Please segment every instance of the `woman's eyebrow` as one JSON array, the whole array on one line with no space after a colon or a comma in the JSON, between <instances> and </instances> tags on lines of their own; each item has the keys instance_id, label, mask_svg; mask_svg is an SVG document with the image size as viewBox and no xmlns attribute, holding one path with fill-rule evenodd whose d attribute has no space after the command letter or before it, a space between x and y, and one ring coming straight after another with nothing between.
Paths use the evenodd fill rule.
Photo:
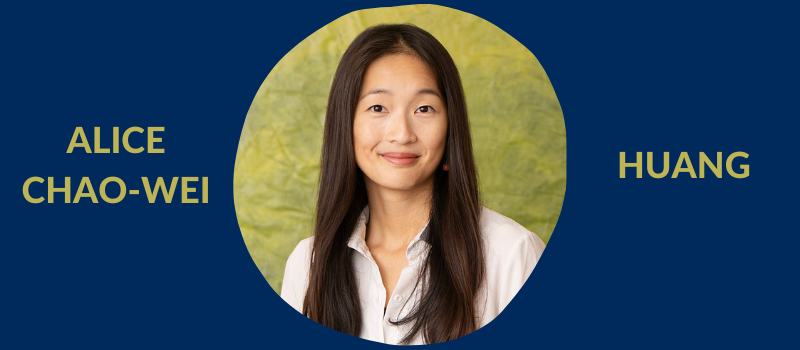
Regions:
<instances>
[{"instance_id":1,"label":"woman's eyebrow","mask_svg":"<svg viewBox=\"0 0 800 350\"><path fill-rule=\"evenodd\" d=\"M422 89L417 92L417 95L426 94L430 94L439 97L441 100L442 98L439 93L432 89Z\"/></svg>"},{"instance_id":2,"label":"woman's eyebrow","mask_svg":"<svg viewBox=\"0 0 800 350\"><path fill-rule=\"evenodd\" d=\"M358 99L360 100L364 98L369 95L374 94L379 94L383 93L387 94L391 96L392 94L389 90L382 88L378 88L369 91Z\"/></svg>"},{"instance_id":3,"label":"woman's eyebrow","mask_svg":"<svg viewBox=\"0 0 800 350\"><path fill-rule=\"evenodd\" d=\"M359 98L359 100L361 100L367 96L373 94L387 94L391 96L392 94L390 91L384 88L377 88L369 91ZM441 95L439 93L432 89L422 89L418 91L417 91L416 95L428 94L433 95L442 99Z\"/></svg>"}]
</instances>

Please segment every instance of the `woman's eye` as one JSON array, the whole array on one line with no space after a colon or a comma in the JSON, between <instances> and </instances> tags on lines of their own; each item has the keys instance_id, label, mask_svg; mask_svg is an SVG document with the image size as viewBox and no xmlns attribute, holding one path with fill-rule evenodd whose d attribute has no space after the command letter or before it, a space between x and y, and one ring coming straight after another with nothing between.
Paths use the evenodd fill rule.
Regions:
<instances>
[{"instance_id":1,"label":"woman's eye","mask_svg":"<svg viewBox=\"0 0 800 350\"><path fill-rule=\"evenodd\" d=\"M379 105L376 105L369 107L370 112L371 111L380 113L381 112L385 112L385 108L383 106Z\"/></svg>"},{"instance_id":2,"label":"woman's eye","mask_svg":"<svg viewBox=\"0 0 800 350\"><path fill-rule=\"evenodd\" d=\"M433 108L430 106L422 106L417 109L417 112L424 113L426 113L433 112Z\"/></svg>"}]
</instances>

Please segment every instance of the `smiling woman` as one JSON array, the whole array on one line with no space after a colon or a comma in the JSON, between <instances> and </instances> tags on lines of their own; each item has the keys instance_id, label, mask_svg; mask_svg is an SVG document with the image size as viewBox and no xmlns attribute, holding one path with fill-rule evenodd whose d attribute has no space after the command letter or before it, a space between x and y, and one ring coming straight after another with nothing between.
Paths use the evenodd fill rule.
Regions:
<instances>
[{"instance_id":1,"label":"smiling woman","mask_svg":"<svg viewBox=\"0 0 800 350\"><path fill-rule=\"evenodd\" d=\"M509 35L484 20L462 12L433 5L418 5L355 11L318 30L287 54L272 70L254 98L242 131L234 174L234 197L239 225L248 250L264 277L288 304L308 318L337 331L373 341L394 344L418 344L444 342L472 333L495 319L521 289L540 257L558 218L565 189L566 161L563 117L550 82L535 57ZM543 296L548 287L528 282L526 296ZM381 24L386 19L414 24Z\"/></svg>"},{"instance_id":2,"label":"smiling woman","mask_svg":"<svg viewBox=\"0 0 800 350\"><path fill-rule=\"evenodd\" d=\"M356 38L344 54L332 82L326 117L314 237L302 241L288 259L281 296L296 309L313 320L338 331L371 340L394 344L437 343L465 336L494 319L521 288L544 250L544 244L537 236L515 222L481 206L464 94L458 71L447 50L429 33L412 25L381 25L369 28Z\"/></svg>"}]
</instances>

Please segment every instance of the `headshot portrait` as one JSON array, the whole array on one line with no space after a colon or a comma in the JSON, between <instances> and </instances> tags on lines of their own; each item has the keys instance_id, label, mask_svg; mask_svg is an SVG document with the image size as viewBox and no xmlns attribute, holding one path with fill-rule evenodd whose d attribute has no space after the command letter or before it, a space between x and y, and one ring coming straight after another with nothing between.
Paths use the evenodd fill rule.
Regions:
<instances>
[{"instance_id":1,"label":"headshot portrait","mask_svg":"<svg viewBox=\"0 0 800 350\"><path fill-rule=\"evenodd\" d=\"M533 294L548 290L530 278L550 239L560 214L566 188L566 134L563 115L551 83L534 54L508 34L477 16L433 4L354 11L321 28L295 47L273 68L256 94L243 127L234 170L234 201L241 234L253 261L280 298L305 317L334 330L371 341L392 344L428 344L449 341L475 332L499 316L525 284Z\"/></svg>"}]
</instances>

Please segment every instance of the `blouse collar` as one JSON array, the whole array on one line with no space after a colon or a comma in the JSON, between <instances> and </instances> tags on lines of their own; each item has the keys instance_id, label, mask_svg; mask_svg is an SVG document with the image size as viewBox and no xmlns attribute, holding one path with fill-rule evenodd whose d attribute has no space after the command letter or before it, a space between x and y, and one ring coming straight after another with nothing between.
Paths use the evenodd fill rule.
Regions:
<instances>
[{"instance_id":1,"label":"blouse collar","mask_svg":"<svg viewBox=\"0 0 800 350\"><path fill-rule=\"evenodd\" d=\"M372 260L373 260L365 241L366 231L366 226L369 216L369 206L367 205L362 211L351 236L348 242L348 246L353 249ZM409 265L416 263L429 246L429 243L426 241L427 237L428 222L409 244L406 251L406 255Z\"/></svg>"}]
</instances>

